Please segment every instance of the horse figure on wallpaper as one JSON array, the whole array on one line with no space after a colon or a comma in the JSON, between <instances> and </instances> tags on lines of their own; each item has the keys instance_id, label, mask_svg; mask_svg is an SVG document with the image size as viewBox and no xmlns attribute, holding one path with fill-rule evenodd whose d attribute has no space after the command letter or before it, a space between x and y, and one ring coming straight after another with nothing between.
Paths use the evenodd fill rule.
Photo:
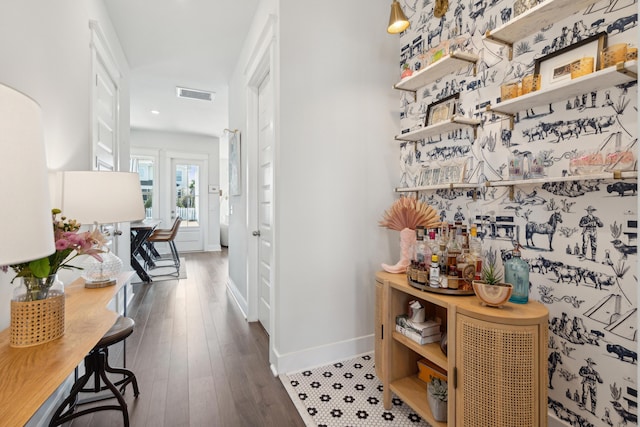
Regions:
<instances>
[{"instance_id":1,"label":"horse figure on wallpaper","mask_svg":"<svg viewBox=\"0 0 640 427\"><path fill-rule=\"evenodd\" d=\"M562 217L559 211L555 211L546 223L542 223L528 222L525 229L526 233L526 244L528 247L535 248L532 238L534 234L547 234L549 241L549 251L553 251L552 244L553 237L555 233L558 223L562 223Z\"/></svg>"}]
</instances>

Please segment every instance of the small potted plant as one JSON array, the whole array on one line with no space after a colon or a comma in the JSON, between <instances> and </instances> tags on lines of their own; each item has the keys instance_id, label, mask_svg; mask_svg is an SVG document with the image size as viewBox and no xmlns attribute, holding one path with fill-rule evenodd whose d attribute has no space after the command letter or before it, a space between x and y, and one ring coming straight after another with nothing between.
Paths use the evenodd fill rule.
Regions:
<instances>
[{"instance_id":1,"label":"small potted plant","mask_svg":"<svg viewBox=\"0 0 640 427\"><path fill-rule=\"evenodd\" d=\"M428 402L434 419L439 422L447 422L447 416L448 387L447 382L441 379L432 376L430 381L427 385L427 392Z\"/></svg>"},{"instance_id":2,"label":"small potted plant","mask_svg":"<svg viewBox=\"0 0 640 427\"><path fill-rule=\"evenodd\" d=\"M473 288L475 293L484 305L492 307L499 307L505 304L509 299L513 290L512 284L502 283L503 277L497 265L497 257L495 251L490 251L487 256L486 263L482 270L481 276L482 280L473 280Z\"/></svg>"}]
</instances>

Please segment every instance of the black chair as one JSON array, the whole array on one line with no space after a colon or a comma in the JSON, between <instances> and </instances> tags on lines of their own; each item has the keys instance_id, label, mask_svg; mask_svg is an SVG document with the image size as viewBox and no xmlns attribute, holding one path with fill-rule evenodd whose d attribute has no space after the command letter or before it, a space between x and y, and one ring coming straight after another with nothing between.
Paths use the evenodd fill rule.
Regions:
<instances>
[{"instance_id":1,"label":"black chair","mask_svg":"<svg viewBox=\"0 0 640 427\"><path fill-rule=\"evenodd\" d=\"M132 334L135 323L131 318L120 316L115 323L84 359L85 373L77 379L72 388L68 397L60 404L49 423L50 427L61 425L75 418L91 413L108 410L122 410L125 427L129 427L129 418L127 406L123 396L127 385L132 384L135 398L139 395L138 384L134 373L127 369L110 367L108 360L108 347L125 339ZM117 399L118 404L96 406L75 412L77 408L85 403L78 403L79 393L99 393L109 389L113 395L106 398ZM124 379L114 382L108 378L107 373L123 375ZM86 387L93 376L93 387Z\"/></svg>"}]
</instances>

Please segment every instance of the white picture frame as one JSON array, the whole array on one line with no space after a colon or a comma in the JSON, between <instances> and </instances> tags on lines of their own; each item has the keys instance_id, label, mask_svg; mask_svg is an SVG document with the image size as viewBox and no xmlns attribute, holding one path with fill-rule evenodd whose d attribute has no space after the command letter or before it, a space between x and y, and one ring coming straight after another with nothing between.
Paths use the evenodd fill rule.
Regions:
<instances>
[{"instance_id":1,"label":"white picture frame","mask_svg":"<svg viewBox=\"0 0 640 427\"><path fill-rule=\"evenodd\" d=\"M235 131L230 135L229 142L229 194L232 196L237 196L241 195L241 176L242 172L241 167L241 136L239 131Z\"/></svg>"}]
</instances>

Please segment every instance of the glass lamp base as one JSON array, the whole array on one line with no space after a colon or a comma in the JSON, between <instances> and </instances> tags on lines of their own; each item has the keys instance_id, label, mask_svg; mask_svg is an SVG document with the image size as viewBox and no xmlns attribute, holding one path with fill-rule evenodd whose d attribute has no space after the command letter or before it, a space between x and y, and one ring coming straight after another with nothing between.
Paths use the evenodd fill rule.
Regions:
<instances>
[{"instance_id":1,"label":"glass lamp base","mask_svg":"<svg viewBox=\"0 0 640 427\"><path fill-rule=\"evenodd\" d=\"M99 261L92 257L88 258L83 265L84 270L82 276L85 280L85 288L100 288L115 285L117 277L121 270L123 265L122 261L117 256L111 252L106 252L101 254L102 262Z\"/></svg>"}]
</instances>

